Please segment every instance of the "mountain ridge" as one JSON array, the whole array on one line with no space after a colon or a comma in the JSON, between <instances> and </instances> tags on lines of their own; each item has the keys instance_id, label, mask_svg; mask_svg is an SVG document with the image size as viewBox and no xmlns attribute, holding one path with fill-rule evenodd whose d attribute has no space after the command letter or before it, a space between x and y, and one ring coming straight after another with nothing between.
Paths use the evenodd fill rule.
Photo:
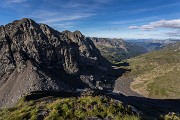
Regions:
<instances>
[{"instance_id":1,"label":"mountain ridge","mask_svg":"<svg viewBox=\"0 0 180 120\"><path fill-rule=\"evenodd\" d=\"M102 55L103 56L112 63L116 63L122 61L122 60L137 56L141 54L143 54L147 52L148 52L144 47L137 45L133 43L129 43L122 39L118 39L114 38L113 39L109 38L104 38L90 37L90 39L94 42L95 46L99 49Z\"/></svg>"},{"instance_id":2,"label":"mountain ridge","mask_svg":"<svg viewBox=\"0 0 180 120\"><path fill-rule=\"evenodd\" d=\"M110 67L110 63L106 59L102 57L99 51L95 46L91 40L87 38L78 31L72 32L69 31L59 32L44 24L39 24L34 21L30 19L24 18L25 19L15 21L4 26L0 26L0 54L1 58L0 63L0 102L0 106L6 105L10 105L16 101L25 94L32 91L45 90L59 90L81 88L88 87L93 88L97 88L100 86L96 86L96 81L101 81L102 75L106 73ZM96 73L98 70L99 74Z\"/></svg>"}]
</instances>

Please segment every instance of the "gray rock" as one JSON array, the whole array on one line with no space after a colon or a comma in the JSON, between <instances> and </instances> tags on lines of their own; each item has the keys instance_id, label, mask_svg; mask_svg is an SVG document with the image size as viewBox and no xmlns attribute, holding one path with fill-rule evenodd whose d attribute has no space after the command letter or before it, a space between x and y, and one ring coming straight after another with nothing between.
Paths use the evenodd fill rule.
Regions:
<instances>
[{"instance_id":1,"label":"gray rock","mask_svg":"<svg viewBox=\"0 0 180 120\"><path fill-rule=\"evenodd\" d=\"M20 97L33 91L63 90L68 89L90 87L95 87L94 81L99 80L103 74L105 74L110 65L101 55L99 51L91 40L82 35L80 31L71 32L69 31L59 32L44 24L39 24L30 19L24 18L24 19L15 21L4 26L0 26L0 106L10 106L14 104ZM81 75L84 75L86 80L81 80ZM92 74L94 80L88 80Z\"/></svg>"}]
</instances>

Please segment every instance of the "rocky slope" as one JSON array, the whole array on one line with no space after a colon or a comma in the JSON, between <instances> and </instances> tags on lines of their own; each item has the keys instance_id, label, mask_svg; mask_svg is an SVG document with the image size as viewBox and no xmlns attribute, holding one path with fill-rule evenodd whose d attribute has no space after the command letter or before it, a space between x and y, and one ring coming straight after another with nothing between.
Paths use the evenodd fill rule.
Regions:
<instances>
[{"instance_id":1,"label":"rocky slope","mask_svg":"<svg viewBox=\"0 0 180 120\"><path fill-rule=\"evenodd\" d=\"M111 62L114 63L122 61L122 60L137 56L141 54L145 53L148 51L143 47L139 46L132 43L128 43L126 42L122 39L118 39L102 38L91 37L90 39L93 41L96 46L100 51L103 56Z\"/></svg>"},{"instance_id":2,"label":"rocky slope","mask_svg":"<svg viewBox=\"0 0 180 120\"><path fill-rule=\"evenodd\" d=\"M0 87L0 106L12 105L15 102L23 95L33 91L54 90L59 90L88 87L96 88L96 81L101 79L102 74L106 74L109 67L110 63L105 60L101 55L99 51L95 46L91 40L83 35L78 31L73 32L65 31L61 33L51 28L47 25L43 24L39 24L30 19L24 19L15 21L11 23L4 26L0 26Z\"/></svg>"}]
</instances>

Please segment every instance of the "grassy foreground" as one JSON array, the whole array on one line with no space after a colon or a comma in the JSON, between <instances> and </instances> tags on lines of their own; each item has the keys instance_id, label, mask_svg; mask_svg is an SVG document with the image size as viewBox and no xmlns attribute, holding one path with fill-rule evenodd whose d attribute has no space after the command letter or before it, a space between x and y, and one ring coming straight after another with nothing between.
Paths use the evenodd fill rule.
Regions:
<instances>
[{"instance_id":1,"label":"grassy foreground","mask_svg":"<svg viewBox=\"0 0 180 120\"><path fill-rule=\"evenodd\" d=\"M133 112L132 107L128 105L126 106L121 103L122 102L107 97L101 96L84 96L80 97L60 98L46 97L35 100L26 101L25 97L20 100L16 107L10 108L6 108L0 109L0 120L93 120L91 119L98 120L96 119L101 120L105 119L110 120L152 120L152 118L142 114L138 115ZM175 113L168 113L170 114L159 116L161 117L155 120L180 120L180 115Z\"/></svg>"},{"instance_id":2,"label":"grassy foreground","mask_svg":"<svg viewBox=\"0 0 180 120\"><path fill-rule=\"evenodd\" d=\"M140 120L140 117L133 115L133 114L130 107L128 106L123 106L121 102L105 97L99 96L97 96L93 97L92 96L88 96L84 97L80 97L76 98L77 97L67 98L47 98L49 97L39 99L39 100L28 101L24 101L22 98L16 107L7 109L1 109L0 112L0 120L66 120L64 119L73 120L82 120L94 117L104 119L102 118L106 118L118 120Z\"/></svg>"}]
</instances>

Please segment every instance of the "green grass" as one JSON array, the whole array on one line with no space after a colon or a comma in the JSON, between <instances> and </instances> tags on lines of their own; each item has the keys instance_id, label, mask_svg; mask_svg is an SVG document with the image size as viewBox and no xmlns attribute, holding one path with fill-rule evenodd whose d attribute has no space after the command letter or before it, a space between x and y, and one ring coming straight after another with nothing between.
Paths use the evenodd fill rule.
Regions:
<instances>
[{"instance_id":1,"label":"green grass","mask_svg":"<svg viewBox=\"0 0 180 120\"><path fill-rule=\"evenodd\" d=\"M125 68L127 69L131 69L131 73L130 71L126 76L127 77L133 78L134 80L131 85L131 88L139 93L148 97L155 98L180 98L180 48L180 43L175 44L177 45L168 46L170 47L166 48L160 50L145 54L139 56L131 59L126 60L131 65Z\"/></svg>"},{"instance_id":2,"label":"green grass","mask_svg":"<svg viewBox=\"0 0 180 120\"><path fill-rule=\"evenodd\" d=\"M83 96L85 97L81 97L75 98L77 97L65 98L57 98L52 100L51 102L47 102L47 100L40 100L42 99L31 101L24 101L24 99L21 99L19 103L16 107L12 108L5 108L0 110L0 120L37 120L41 118L45 120L62 120L66 119L77 120L83 120L91 117L106 118L111 118L117 120L140 120L141 118L137 116L133 115L131 109L127 106L122 105L122 103L114 100L113 99L102 96L94 96L96 97L88 96Z\"/></svg>"},{"instance_id":3,"label":"green grass","mask_svg":"<svg viewBox=\"0 0 180 120\"><path fill-rule=\"evenodd\" d=\"M175 113L168 113L167 115L161 116L160 120L180 120L180 115Z\"/></svg>"}]
</instances>

